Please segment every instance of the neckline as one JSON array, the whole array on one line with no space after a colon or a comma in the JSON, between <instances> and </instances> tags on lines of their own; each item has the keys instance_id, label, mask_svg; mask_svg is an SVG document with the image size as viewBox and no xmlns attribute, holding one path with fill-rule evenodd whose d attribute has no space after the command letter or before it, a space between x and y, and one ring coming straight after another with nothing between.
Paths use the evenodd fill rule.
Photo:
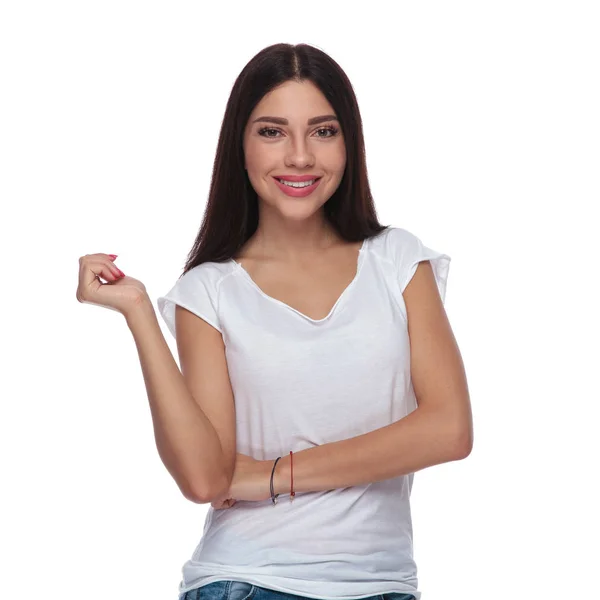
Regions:
<instances>
[{"instance_id":1,"label":"neckline","mask_svg":"<svg viewBox=\"0 0 600 600\"><path fill-rule=\"evenodd\" d=\"M230 260L237 272L241 273L249 284L265 298L290 310L307 320L313 323L318 324L325 322L335 313L336 309L354 286L359 277L364 261L364 257L367 244L369 238L365 238L358 252L357 263L355 276L341 293L327 315L320 319L314 319L305 314L286 303L267 294L259 287L246 270L238 261L232 258Z\"/></svg>"}]
</instances>

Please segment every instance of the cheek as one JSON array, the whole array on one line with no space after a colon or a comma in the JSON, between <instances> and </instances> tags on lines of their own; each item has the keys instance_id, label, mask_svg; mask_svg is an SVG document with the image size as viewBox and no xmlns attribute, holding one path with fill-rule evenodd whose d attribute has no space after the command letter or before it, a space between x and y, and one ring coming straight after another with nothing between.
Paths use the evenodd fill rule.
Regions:
<instances>
[{"instance_id":1,"label":"cheek","mask_svg":"<svg viewBox=\"0 0 600 600\"><path fill-rule=\"evenodd\" d=\"M259 166L263 160L264 162L264 151L259 143L252 137L248 137L245 141L243 149L244 149L244 154L247 166L250 168L256 168L258 164Z\"/></svg>"},{"instance_id":2,"label":"cheek","mask_svg":"<svg viewBox=\"0 0 600 600\"><path fill-rule=\"evenodd\" d=\"M246 166L248 170L252 170L259 176L261 171L273 170L281 160L278 154L275 150L260 144L254 144L250 142L245 148Z\"/></svg>"},{"instance_id":3,"label":"cheek","mask_svg":"<svg viewBox=\"0 0 600 600\"><path fill-rule=\"evenodd\" d=\"M332 144L328 151L326 160L332 172L333 171L343 171L345 167L346 163L346 152L345 145L343 140L339 140L336 144Z\"/></svg>"},{"instance_id":4,"label":"cheek","mask_svg":"<svg viewBox=\"0 0 600 600\"><path fill-rule=\"evenodd\" d=\"M346 165L346 155L345 151L336 153L331 159L326 167L331 173L335 173L341 178L344 172Z\"/></svg>"}]
</instances>

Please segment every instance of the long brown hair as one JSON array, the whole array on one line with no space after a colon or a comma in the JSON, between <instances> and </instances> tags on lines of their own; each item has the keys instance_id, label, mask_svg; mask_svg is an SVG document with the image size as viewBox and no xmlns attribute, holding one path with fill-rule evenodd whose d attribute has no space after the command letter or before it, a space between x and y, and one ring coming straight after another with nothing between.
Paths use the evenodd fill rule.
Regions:
<instances>
[{"instance_id":1,"label":"long brown hair","mask_svg":"<svg viewBox=\"0 0 600 600\"><path fill-rule=\"evenodd\" d=\"M224 114L216 152L208 200L200 229L186 262L182 275L194 267L205 262L221 262L231 259L254 233L258 226L258 199L244 168L243 133L250 115L263 96L286 81L310 81L321 91L333 108L343 134L346 150L346 166L340 185L323 207L325 216L341 237L349 242L359 242L388 228L379 223L369 185L367 172L362 122L356 97L350 81L340 66L324 52L308 44L277 43L263 49L248 62L235 81Z\"/></svg>"}]
</instances>

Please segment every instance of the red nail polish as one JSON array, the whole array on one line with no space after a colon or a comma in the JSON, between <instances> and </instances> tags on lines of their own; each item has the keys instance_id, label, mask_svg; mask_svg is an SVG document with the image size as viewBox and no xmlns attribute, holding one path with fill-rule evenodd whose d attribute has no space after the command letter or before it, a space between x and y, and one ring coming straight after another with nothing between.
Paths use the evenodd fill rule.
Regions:
<instances>
[{"instance_id":1,"label":"red nail polish","mask_svg":"<svg viewBox=\"0 0 600 600\"><path fill-rule=\"evenodd\" d=\"M116 259L119 256L114 254L110 254L107 256L111 257L112 260Z\"/></svg>"}]
</instances>

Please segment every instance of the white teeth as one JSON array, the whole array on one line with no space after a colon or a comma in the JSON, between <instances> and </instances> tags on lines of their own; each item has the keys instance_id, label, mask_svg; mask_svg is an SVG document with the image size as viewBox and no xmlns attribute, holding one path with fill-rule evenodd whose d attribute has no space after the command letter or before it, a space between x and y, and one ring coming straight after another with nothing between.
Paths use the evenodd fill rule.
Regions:
<instances>
[{"instance_id":1,"label":"white teeth","mask_svg":"<svg viewBox=\"0 0 600 600\"><path fill-rule=\"evenodd\" d=\"M289 182L282 179L279 179L280 182L291 187L293 187L300 188L309 186L313 184L316 180L317 179L304 182Z\"/></svg>"}]
</instances>

